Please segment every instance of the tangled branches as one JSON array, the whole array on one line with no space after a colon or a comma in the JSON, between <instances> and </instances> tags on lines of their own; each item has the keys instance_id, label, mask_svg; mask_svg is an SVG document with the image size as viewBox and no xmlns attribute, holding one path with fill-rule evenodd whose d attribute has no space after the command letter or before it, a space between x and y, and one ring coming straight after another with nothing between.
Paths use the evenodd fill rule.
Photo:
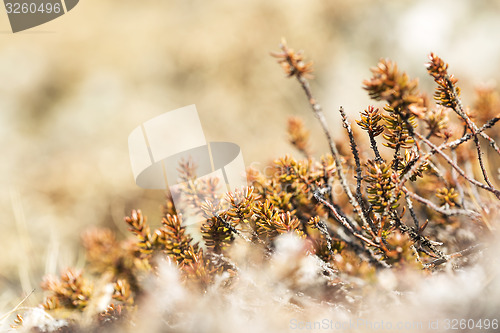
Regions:
<instances>
[{"instance_id":1,"label":"tangled branches","mask_svg":"<svg viewBox=\"0 0 500 333\"><path fill-rule=\"evenodd\" d=\"M289 141L305 156L303 160L287 156L275 160L264 174L254 168L247 171L248 186L218 196L218 180L195 181L196 166L189 161L180 163L179 170L185 186L183 199L201 218L198 230L189 231L183 223L182 214L176 211L171 196L167 198L158 228L152 227L139 209L124 219L132 237L121 241L108 229L93 229L82 236L88 265L84 271L68 269L59 277L48 277L42 286L48 294L43 304L45 311L54 315L72 313L84 314L94 327L120 325L124 318L132 319L142 299L152 296L145 281L161 274L163 263L175 267L184 285L202 294L213 288L231 289L242 279L240 266L253 265L258 270L271 261L283 236L295 237L302 244L296 258L314 257L321 276L320 292L310 296L329 303L348 289L356 289L359 279L369 280L375 271L382 268L398 269L402 268L425 272L438 270L449 262L453 262L452 268L460 267L460 260L482 250L482 240L490 235L492 227L490 213L497 207L500 194L487 171L494 168L493 159L488 157L499 153L496 133L488 132L499 120L500 100L495 92L487 89L479 90L473 109L469 111L462 106L457 79L448 73L448 64L432 53L427 68L437 85L434 97L438 105L432 105L418 89L418 82L399 70L395 63L383 58L372 71L372 77L363 83L371 98L386 103L377 107L371 105L361 112L356 124L367 134L366 138L356 134L342 106L339 110L349 149L339 149L333 138L321 107L313 96L308 79L312 78L312 63L306 61L302 52L295 52L282 40L280 52L273 53L287 76L297 80L322 128L330 148L330 152L315 160L309 144L309 132L299 117L290 118L288 125ZM251 249L243 264L235 259L242 247ZM288 267L284 279L290 279L300 268ZM469 158L472 143L478 154L477 163ZM23 318L18 314L16 325L23 326ZM474 112L478 115L479 125L472 121ZM492 149L484 149L480 144L486 141ZM256 254L261 259L249 258Z\"/></svg>"}]
</instances>

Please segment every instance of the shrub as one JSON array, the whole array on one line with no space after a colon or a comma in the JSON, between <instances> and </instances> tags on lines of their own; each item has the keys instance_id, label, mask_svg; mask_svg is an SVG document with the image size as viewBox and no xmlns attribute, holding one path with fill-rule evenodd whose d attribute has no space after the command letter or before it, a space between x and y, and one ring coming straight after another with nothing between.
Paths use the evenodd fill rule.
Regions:
<instances>
[{"instance_id":1,"label":"shrub","mask_svg":"<svg viewBox=\"0 0 500 333\"><path fill-rule=\"evenodd\" d=\"M331 149L319 159L312 158L308 132L300 118L290 118L288 124L289 140L303 156L302 160L287 155L272 162L272 176L267 176L254 169L248 169L249 186L229 193L223 197L200 203L198 192L216 188L190 181L186 199L205 218L200 227L201 244L189 235L174 207L171 197L167 195L161 226L153 231L140 210L134 210L125 220L133 237L119 241L109 229L94 229L82 236L87 256L87 265L83 273L70 269L58 277L50 277L42 284L49 294L42 305L49 319L30 325L44 331L117 330L144 328L179 331L196 330L188 324L194 317L208 321L209 330L225 326L195 314L201 309L193 303L211 304L203 298L217 297L214 303L222 309L204 307L208 313L223 312L228 303L237 302L252 315L261 302L272 304L283 286L286 290L279 306L294 314L320 307L340 307L353 314L361 313L370 300L370 291L381 282L386 274L426 276L444 274L445 268L460 270L475 263L493 235L495 214L500 195L488 170L496 170L496 154L500 154L496 133L489 130L499 121L500 104L497 92L491 89L480 89L473 108L465 108L461 102L458 81L448 70L448 65L436 55L430 54L427 69L437 85L433 103L419 90L418 82L399 70L393 61L382 59L372 70L372 77L362 83L371 98L385 104L366 106L355 123L366 135L355 130L343 109L339 110L350 150L335 143L322 110L312 93L308 80L312 77L312 63L304 61L303 53L292 51L283 40L280 52L273 53L288 76L296 79L304 91L312 111L319 121ZM188 162L180 165L188 176L195 172ZM23 327L23 316L19 314L15 325ZM269 296L258 294L276 287ZM229 328L239 327L227 318ZM241 288L251 290L247 295ZM25 315L33 317L33 310Z\"/></svg>"}]
</instances>

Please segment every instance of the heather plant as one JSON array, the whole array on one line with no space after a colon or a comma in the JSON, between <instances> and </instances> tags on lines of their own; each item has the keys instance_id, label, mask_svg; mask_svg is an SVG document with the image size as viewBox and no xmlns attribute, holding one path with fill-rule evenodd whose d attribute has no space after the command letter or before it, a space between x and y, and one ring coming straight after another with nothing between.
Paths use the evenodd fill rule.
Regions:
<instances>
[{"instance_id":1,"label":"heather plant","mask_svg":"<svg viewBox=\"0 0 500 333\"><path fill-rule=\"evenodd\" d=\"M284 156L275 160L264 173L251 167L246 174L250 185L227 193L222 197L215 196L218 183L210 180L196 181L196 166L185 160L179 165L186 188L184 201L204 217L197 233L190 236L168 193L164 204L161 225L154 230L141 211L135 210L123 220L130 232L130 238L121 240L110 229L93 229L82 236L87 262L83 271L69 269L57 277L47 277L41 286L48 294L39 308L20 311L12 327L54 332L152 329L162 331L194 331L189 324L193 317L205 319L213 330L213 321L196 315L201 308L193 303L207 304L206 298L212 297L221 310L205 307L205 311L221 311L231 303L237 303L252 316L263 303L277 304L291 314L309 313L307 309L340 307L352 315L366 311L370 292L385 300L392 300L390 291L382 295L373 290L387 274L425 278L465 269L477 262L495 236L496 220L500 192L494 184L498 176L493 174L500 150L496 142L498 135L490 129L499 121L500 103L497 92L491 88L480 88L471 109L463 106L457 79L448 72L448 65L435 54L430 54L426 69L437 85L433 103L419 89L418 81L401 72L393 61L382 59L371 71L373 76L363 82L364 89L377 104L367 106L352 123L341 106L339 112L349 147L335 143L321 106L314 97L309 83L313 72L312 63L306 61L302 52L295 52L282 40L280 52L273 53L287 76L297 80L322 128L329 145L329 151L317 159L313 157L308 131L300 118L293 117L288 120L289 141L303 157ZM258 284L287 290L283 299L276 290L267 299ZM411 287L400 281L398 288L408 291ZM265 274L271 282L262 280ZM241 293L246 287L250 294Z\"/></svg>"}]
</instances>

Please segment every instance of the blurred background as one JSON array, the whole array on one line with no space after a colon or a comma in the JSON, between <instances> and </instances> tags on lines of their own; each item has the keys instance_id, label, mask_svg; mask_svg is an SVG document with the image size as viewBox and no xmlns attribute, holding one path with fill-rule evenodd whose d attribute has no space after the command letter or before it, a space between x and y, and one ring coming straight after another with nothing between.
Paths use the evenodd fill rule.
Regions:
<instances>
[{"instance_id":1,"label":"blurred background","mask_svg":"<svg viewBox=\"0 0 500 333\"><path fill-rule=\"evenodd\" d=\"M312 133L313 148L316 157L327 151L325 141L297 82L288 79L269 52L278 50L281 37L286 37L290 47L304 50L307 59L314 60L315 76L311 87L323 106L334 133L343 134L337 111L342 104L353 120L370 102L362 87L362 80L370 77L370 69L382 57L390 58L412 77L420 77L421 89L432 95L433 85L424 68L428 53L434 51L450 64L450 71L458 77L465 105L471 104L474 86L493 82L500 74L500 1L459 1L295 0L214 1L186 0L179 1L82 0L73 10L58 19L28 31L12 34L5 11L0 12L0 231L0 313L6 312L28 292L37 288L26 304L36 305L41 295L39 283L45 273L56 273L69 266L82 266L84 261L80 245L80 232L94 226L108 226L127 233L122 218L133 208L141 208L154 226L158 224L164 195L162 191L142 190L135 185L129 162L127 138L132 129L154 116L190 104L196 104L207 141L232 141L241 147L246 164L262 169L268 162L287 153L298 155L287 142L287 118L291 115L301 116Z\"/></svg>"}]
</instances>

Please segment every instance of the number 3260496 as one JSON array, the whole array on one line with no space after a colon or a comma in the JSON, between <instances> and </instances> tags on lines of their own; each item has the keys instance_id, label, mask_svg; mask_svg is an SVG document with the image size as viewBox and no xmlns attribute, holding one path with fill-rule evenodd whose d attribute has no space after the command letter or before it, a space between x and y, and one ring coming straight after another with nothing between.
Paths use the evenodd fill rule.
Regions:
<instances>
[{"instance_id":1,"label":"number 3260496","mask_svg":"<svg viewBox=\"0 0 500 333\"><path fill-rule=\"evenodd\" d=\"M471 319L444 319L444 330L470 330L474 331L483 330L489 330L491 329L496 330L499 328L499 324L498 319L475 319L477 320Z\"/></svg>"},{"instance_id":2,"label":"number 3260496","mask_svg":"<svg viewBox=\"0 0 500 333\"><path fill-rule=\"evenodd\" d=\"M60 2L55 4L49 3L45 3L40 3L5 3L6 9L8 14L26 14L45 13L49 14L54 13L59 14L62 10Z\"/></svg>"}]
</instances>

